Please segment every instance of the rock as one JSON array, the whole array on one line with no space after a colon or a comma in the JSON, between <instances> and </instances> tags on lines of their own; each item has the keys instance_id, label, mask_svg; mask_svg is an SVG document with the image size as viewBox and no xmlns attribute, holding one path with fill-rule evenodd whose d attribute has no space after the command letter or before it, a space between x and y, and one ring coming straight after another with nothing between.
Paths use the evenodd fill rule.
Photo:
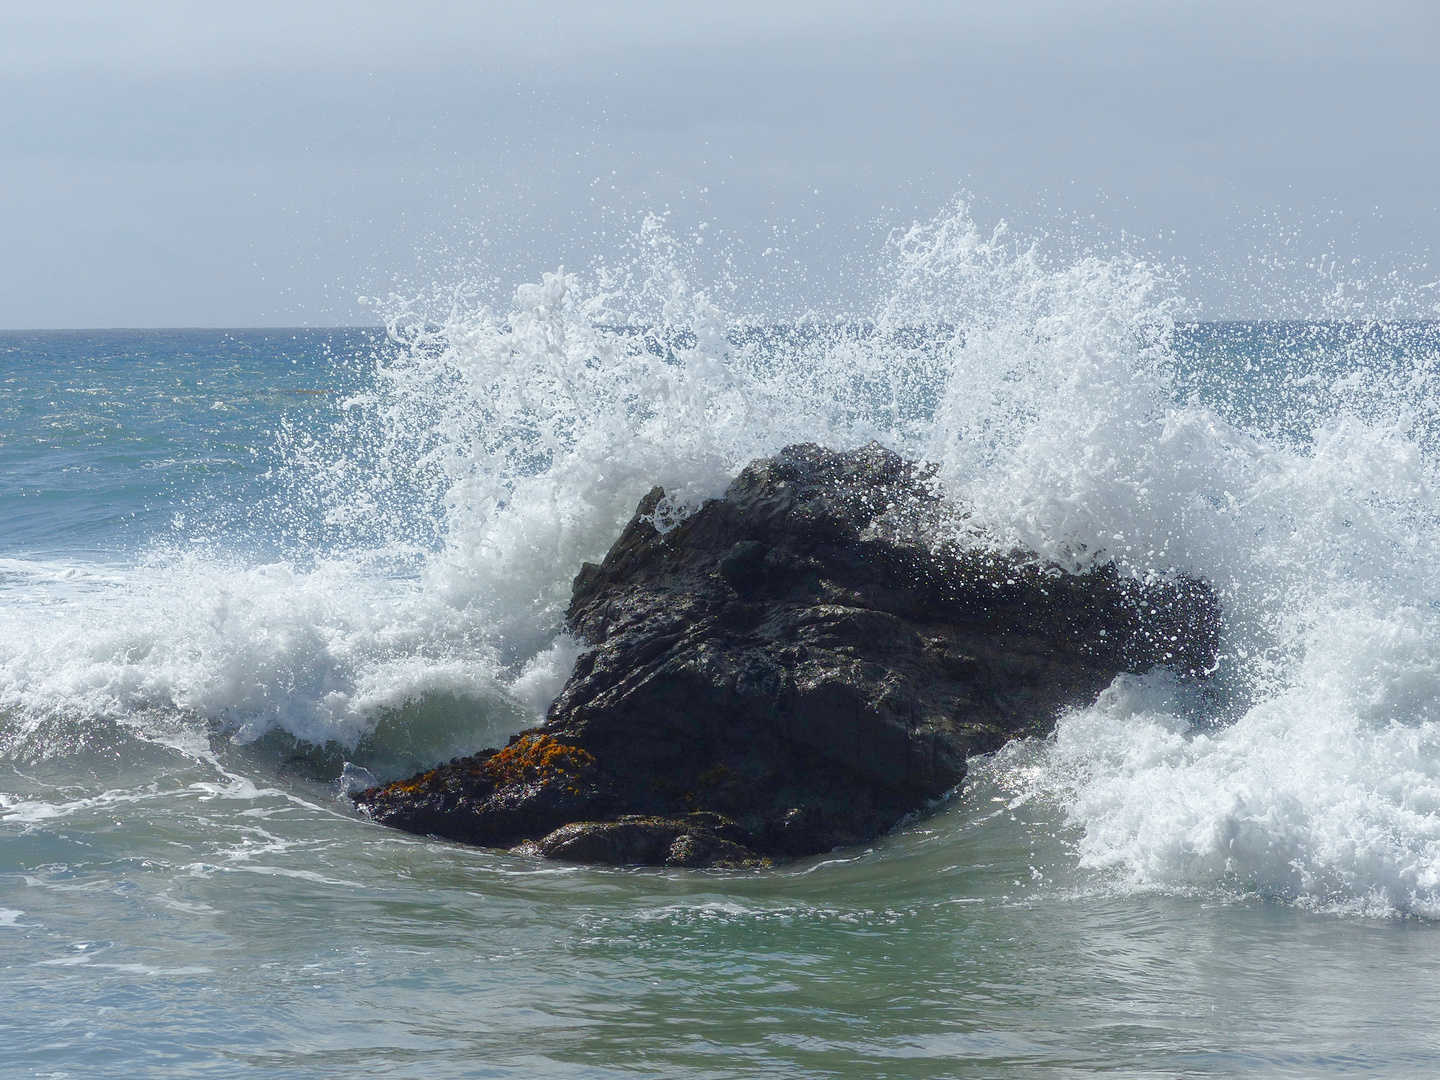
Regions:
<instances>
[{"instance_id":1,"label":"rock","mask_svg":"<svg viewBox=\"0 0 1440 1080\"><path fill-rule=\"evenodd\" d=\"M606 812L611 803L609 786L591 753L539 731L514 736L505 749L481 752L405 779L352 796L376 820L413 833L434 835L478 845L507 846L542 835L594 813Z\"/></svg>"},{"instance_id":2,"label":"rock","mask_svg":"<svg viewBox=\"0 0 1440 1080\"><path fill-rule=\"evenodd\" d=\"M472 843L507 847L525 841L537 854L581 862L745 866L809 855L872 839L946 794L964 779L968 754L995 750L1011 737L1046 734L1064 707L1090 702L1119 672L1170 666L1183 678L1200 678L1215 665L1220 611L1209 586L1187 578L1146 583L1123 578L1109 565L1076 576L1022 551L1001 551L981 542L937 548L927 539L935 522L962 514L939 498L922 469L875 445L845 454L801 444L747 466L726 492L665 533L653 521L664 492L652 490L602 563L582 566L566 618L572 631L589 645L541 729L514 738L509 745L355 796L377 822Z\"/></svg>"},{"instance_id":3,"label":"rock","mask_svg":"<svg viewBox=\"0 0 1440 1080\"><path fill-rule=\"evenodd\" d=\"M756 855L733 837L745 838L742 829L718 815L699 812L683 818L671 818L624 815L610 822L582 821L563 826L536 843L531 842L516 849L555 859L588 863L618 865L636 864L687 867L753 868L771 865L771 860Z\"/></svg>"}]
</instances>

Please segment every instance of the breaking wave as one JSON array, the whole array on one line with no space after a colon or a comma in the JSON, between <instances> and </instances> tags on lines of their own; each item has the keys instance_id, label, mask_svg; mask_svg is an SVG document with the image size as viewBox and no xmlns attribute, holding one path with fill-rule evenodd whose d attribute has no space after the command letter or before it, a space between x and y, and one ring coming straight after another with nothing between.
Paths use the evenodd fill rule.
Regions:
<instances>
[{"instance_id":1,"label":"breaking wave","mask_svg":"<svg viewBox=\"0 0 1440 1080\"><path fill-rule=\"evenodd\" d=\"M1203 694L1157 675L1121 678L1092 706L1064 716L1052 741L1011 750L999 763L1072 825L1080 864L1127 888L1241 888L1317 905L1440 915L1440 525L1435 497L1438 337L1429 323L1366 322L1193 326L1168 271L1127 255L1060 258L1002 228L982 231L960 206L894 237L874 310L836 321L747 319L685 273L661 222L647 221L628 265L548 273L497 308L454 291L384 300L389 342L373 356L350 358L364 377L333 409L276 428L280 458L254 522L267 522L281 555L257 562L218 542L192 548L166 537L143 562L118 566L11 559L0 568L7 613L0 650L0 707L14 739L53 714L114 717L137 726L177 713L244 741L278 730L311 744L406 743L395 716L434 728L414 753L437 760L537 720L567 675L577 647L560 633L571 580L582 561L598 559L653 484L667 489L663 513L679 516L721 490L747 461L801 440L846 449L873 440L936 465L939 481L994 537L1025 544L1076 570L1106 560L1135 575L1187 573L1213 581L1225 607L1222 659Z\"/></svg>"}]
</instances>

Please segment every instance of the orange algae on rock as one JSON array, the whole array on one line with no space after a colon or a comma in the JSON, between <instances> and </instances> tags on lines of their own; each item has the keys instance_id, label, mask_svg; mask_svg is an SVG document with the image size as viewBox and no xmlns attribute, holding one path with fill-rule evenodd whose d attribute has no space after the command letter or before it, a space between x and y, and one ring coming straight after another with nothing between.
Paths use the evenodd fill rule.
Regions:
<instances>
[{"instance_id":1,"label":"orange algae on rock","mask_svg":"<svg viewBox=\"0 0 1440 1080\"><path fill-rule=\"evenodd\" d=\"M550 785L559 783L571 794L579 793L578 785L588 770L592 770L596 764L594 756L584 749L562 742L547 734L527 733L514 738L508 746L487 756L459 760L406 779L393 781L378 790L381 797L416 796L440 792L454 787L458 782L467 788L477 782L486 787L502 788L513 785Z\"/></svg>"},{"instance_id":2,"label":"orange algae on rock","mask_svg":"<svg viewBox=\"0 0 1440 1080\"><path fill-rule=\"evenodd\" d=\"M443 780L440 770L431 770L407 779L392 781L379 789L381 795L388 796L410 795L415 796L439 790L443 787Z\"/></svg>"},{"instance_id":3,"label":"orange algae on rock","mask_svg":"<svg viewBox=\"0 0 1440 1080\"><path fill-rule=\"evenodd\" d=\"M496 784L541 784L564 781L578 782L584 773L596 765L596 758L585 749L561 742L548 734L532 733L523 735L487 759L479 768Z\"/></svg>"}]
</instances>

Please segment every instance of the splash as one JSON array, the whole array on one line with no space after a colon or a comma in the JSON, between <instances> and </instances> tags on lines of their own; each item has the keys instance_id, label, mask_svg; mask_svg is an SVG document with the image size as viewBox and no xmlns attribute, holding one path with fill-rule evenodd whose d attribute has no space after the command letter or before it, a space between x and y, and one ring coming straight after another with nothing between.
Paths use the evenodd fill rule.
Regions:
<instances>
[{"instance_id":1,"label":"splash","mask_svg":"<svg viewBox=\"0 0 1440 1080\"><path fill-rule=\"evenodd\" d=\"M648 489L663 485L662 525L718 494L747 461L803 439L845 450L872 440L934 464L941 482L995 538L1028 545L1077 572L1106 561L1135 576L1193 574L1214 582L1226 612L1222 659L1201 697L1158 676L1121 679L1093 706L1063 717L1054 740L1015 759L1016 781L1055 801L1075 830L1079 863L1130 889L1249 888L1307 904L1440 914L1440 520L1435 495L1439 338L1430 324L1366 321L1204 327L1188 324L1175 270L1126 255L1059 257L1003 226L982 231L959 205L891 238L878 301L865 317L773 323L729 311L685 270L684 253L655 218L641 227L631 264L545 274L500 307L462 288L385 300L388 345L351 361L364 378L329 414L280 423L273 497L249 519L277 536L278 558L248 560L220 544L181 553L163 546L143 565L94 569L28 564L8 571L13 604L0 657L0 703L13 727L56 712L129 718L178 713L247 741L277 730L310 743L351 747L430 726L414 755L439 759L535 721L563 682L578 647L560 633L571 580L582 561L599 559Z\"/></svg>"}]
</instances>

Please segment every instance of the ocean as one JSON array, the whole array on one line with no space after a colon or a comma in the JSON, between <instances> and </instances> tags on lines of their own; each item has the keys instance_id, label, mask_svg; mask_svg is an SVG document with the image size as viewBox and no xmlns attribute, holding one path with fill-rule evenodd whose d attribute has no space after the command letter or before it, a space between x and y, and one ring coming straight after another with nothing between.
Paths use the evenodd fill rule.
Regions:
<instances>
[{"instance_id":1,"label":"ocean","mask_svg":"<svg viewBox=\"0 0 1440 1080\"><path fill-rule=\"evenodd\" d=\"M375 329L0 332L0 1077L725 1077L1424 1076L1440 1072L1432 993L1440 981L1440 398L1440 324L1361 316L1326 321L1194 322L1156 268L1115 256L1047 259L956 217L905 236L872 311L844 319L745 320L658 255L642 275L555 272L490 305L467 294L377 300ZM847 448L873 440L922 460L993 535L1030 546L1074 571L1112 561L1126 574L1191 573L1213 582L1225 611L1221 655L1206 687L1182 685L1162 671L1118 678L1096 701L1064 714L1055 733L974 761L969 781L934 812L867 847L758 872L580 868L397 834L358 817L346 793L491 744L541 719L581 648L562 632L571 579L583 561L601 557L648 488L661 483L676 515L717 494L748 460L800 440Z\"/></svg>"}]
</instances>

